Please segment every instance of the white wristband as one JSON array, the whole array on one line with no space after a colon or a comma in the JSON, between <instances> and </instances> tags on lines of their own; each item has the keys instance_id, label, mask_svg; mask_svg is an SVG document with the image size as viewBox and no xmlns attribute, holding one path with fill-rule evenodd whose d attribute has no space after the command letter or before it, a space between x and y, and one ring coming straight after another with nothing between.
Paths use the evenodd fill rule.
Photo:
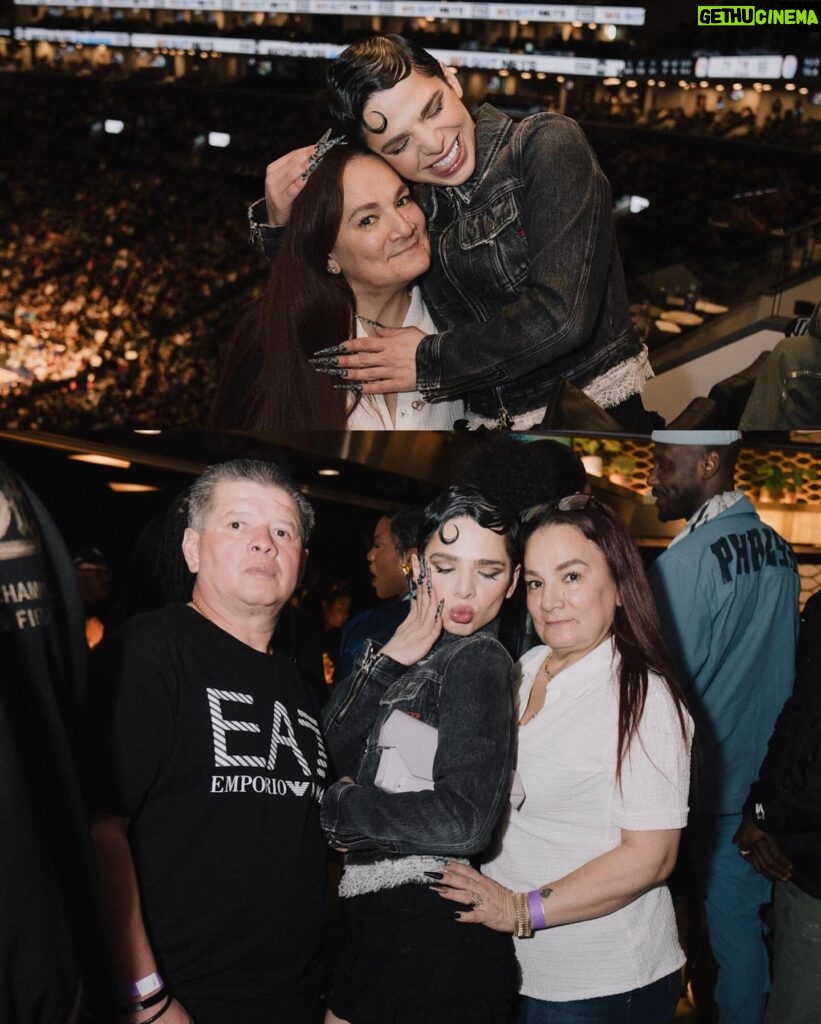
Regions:
<instances>
[{"instance_id":1,"label":"white wristband","mask_svg":"<svg viewBox=\"0 0 821 1024\"><path fill-rule=\"evenodd\" d=\"M128 990L128 995L134 997L141 999L162 988L164 984L162 977L156 972L152 973L142 978L131 983Z\"/></svg>"}]
</instances>

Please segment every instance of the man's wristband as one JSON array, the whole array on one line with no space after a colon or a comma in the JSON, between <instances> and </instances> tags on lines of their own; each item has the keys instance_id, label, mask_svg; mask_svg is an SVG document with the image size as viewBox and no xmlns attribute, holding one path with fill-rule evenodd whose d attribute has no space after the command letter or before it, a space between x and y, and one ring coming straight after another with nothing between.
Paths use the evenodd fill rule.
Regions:
<instances>
[{"instance_id":1,"label":"man's wristband","mask_svg":"<svg viewBox=\"0 0 821 1024\"><path fill-rule=\"evenodd\" d=\"M156 990L164 987L164 981L157 971L153 971L147 975L123 987L123 995L139 1000L156 992Z\"/></svg>"},{"instance_id":2,"label":"man's wristband","mask_svg":"<svg viewBox=\"0 0 821 1024\"><path fill-rule=\"evenodd\" d=\"M117 1011L121 1014L135 1014L151 1008L160 1003L168 994L166 987L161 983L162 988L148 996L119 1007Z\"/></svg>"}]
</instances>

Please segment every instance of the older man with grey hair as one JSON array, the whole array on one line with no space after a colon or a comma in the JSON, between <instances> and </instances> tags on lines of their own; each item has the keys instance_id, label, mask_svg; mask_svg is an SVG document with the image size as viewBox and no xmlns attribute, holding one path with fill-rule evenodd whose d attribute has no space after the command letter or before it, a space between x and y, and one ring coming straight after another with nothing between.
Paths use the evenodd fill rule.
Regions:
<instances>
[{"instance_id":1,"label":"older man with grey hair","mask_svg":"<svg viewBox=\"0 0 821 1024\"><path fill-rule=\"evenodd\" d=\"M91 800L96 815L92 829L99 862L119 1018L125 1024L186 1024L307 1024L318 1019L325 890L325 845L319 827L318 805L325 781L326 759L315 702L291 661L273 651L272 638L281 614L301 579L314 512L295 484L274 463L238 460L209 468L189 491L187 527L182 544L185 561L196 577L191 601L138 616L102 645L95 659L96 703L92 729L99 760Z\"/></svg>"}]
</instances>

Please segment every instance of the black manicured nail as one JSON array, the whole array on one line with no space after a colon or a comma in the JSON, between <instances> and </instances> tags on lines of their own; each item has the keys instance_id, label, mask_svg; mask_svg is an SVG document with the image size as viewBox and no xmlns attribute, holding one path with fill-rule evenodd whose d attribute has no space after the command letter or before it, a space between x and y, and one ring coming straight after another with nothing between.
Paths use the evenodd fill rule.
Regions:
<instances>
[{"instance_id":1,"label":"black manicured nail","mask_svg":"<svg viewBox=\"0 0 821 1024\"><path fill-rule=\"evenodd\" d=\"M356 382L352 382L350 383L337 383L332 385L333 389L338 390L345 390L355 392L362 392L362 385Z\"/></svg>"},{"instance_id":2,"label":"black manicured nail","mask_svg":"<svg viewBox=\"0 0 821 1024\"><path fill-rule=\"evenodd\" d=\"M424 874L427 878L428 877L435 879L440 880L444 877L442 872L434 871L425 871Z\"/></svg>"},{"instance_id":3,"label":"black manicured nail","mask_svg":"<svg viewBox=\"0 0 821 1024\"><path fill-rule=\"evenodd\" d=\"M313 355L314 357L333 356L345 353L346 349L345 344L338 344L340 345L331 346L318 350Z\"/></svg>"},{"instance_id":4,"label":"black manicured nail","mask_svg":"<svg viewBox=\"0 0 821 1024\"><path fill-rule=\"evenodd\" d=\"M323 357L319 358L312 358L307 361L317 369L323 369L334 368L338 366L339 362L337 357Z\"/></svg>"}]
</instances>

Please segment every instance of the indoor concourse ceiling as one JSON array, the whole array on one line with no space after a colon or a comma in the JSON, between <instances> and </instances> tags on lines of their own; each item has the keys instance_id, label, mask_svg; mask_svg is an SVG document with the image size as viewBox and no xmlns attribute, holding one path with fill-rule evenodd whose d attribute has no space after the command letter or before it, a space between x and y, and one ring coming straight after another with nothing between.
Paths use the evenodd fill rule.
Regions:
<instances>
[{"instance_id":1,"label":"indoor concourse ceiling","mask_svg":"<svg viewBox=\"0 0 821 1024\"><path fill-rule=\"evenodd\" d=\"M441 432L361 432L241 433L177 430L150 432L113 429L76 437L32 431L0 431L0 454L48 503L73 502L78 494L110 505L120 517L164 508L206 465L236 457L272 459L288 470L311 499L380 511L399 504L425 502L450 481L455 468L488 434ZM772 524L797 544L810 548L821 544L821 502L821 433L745 435L739 468L742 486L749 491L750 469L763 460L791 460L818 467L817 478L808 483L804 502L792 510L761 509L762 515L777 514L782 518ZM653 446L646 436L596 435L609 443L615 441L636 466L632 478L620 487L605 479L590 478L596 491L605 492L619 508L640 544L663 546L677 531L677 524L660 524L646 484ZM104 456L129 462L128 468L70 463L68 455ZM124 489L142 485L153 493L107 494L117 484ZM553 434L554 439L570 444L570 435Z\"/></svg>"}]
</instances>

